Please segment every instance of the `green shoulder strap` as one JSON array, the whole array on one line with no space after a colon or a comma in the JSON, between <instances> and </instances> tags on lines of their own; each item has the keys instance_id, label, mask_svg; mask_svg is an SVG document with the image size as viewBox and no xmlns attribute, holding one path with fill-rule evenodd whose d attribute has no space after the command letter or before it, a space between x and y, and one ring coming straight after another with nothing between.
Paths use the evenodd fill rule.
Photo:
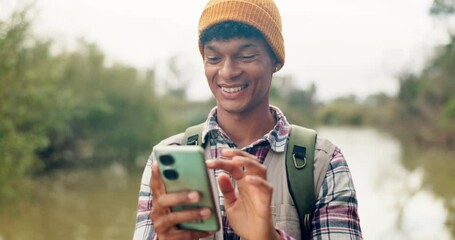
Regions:
<instances>
[{"instance_id":1,"label":"green shoulder strap","mask_svg":"<svg viewBox=\"0 0 455 240\"><path fill-rule=\"evenodd\" d=\"M301 227L301 232L304 239L308 239L311 233L311 221L315 203L313 168L314 157L317 134L315 130L310 129L295 125L292 126L286 152L286 166L289 191L293 199L299 216Z\"/></svg>"},{"instance_id":2,"label":"green shoulder strap","mask_svg":"<svg viewBox=\"0 0 455 240\"><path fill-rule=\"evenodd\" d=\"M315 146L317 136L316 131L295 125L291 125L291 130L286 152L286 167L289 191L293 199L299 216L301 227L301 231L302 235L305 239L309 238L311 231L311 220L315 202L314 189L313 167ZM186 129L184 135L182 144L191 145L201 145L203 126L204 123L192 126Z\"/></svg>"}]
</instances>

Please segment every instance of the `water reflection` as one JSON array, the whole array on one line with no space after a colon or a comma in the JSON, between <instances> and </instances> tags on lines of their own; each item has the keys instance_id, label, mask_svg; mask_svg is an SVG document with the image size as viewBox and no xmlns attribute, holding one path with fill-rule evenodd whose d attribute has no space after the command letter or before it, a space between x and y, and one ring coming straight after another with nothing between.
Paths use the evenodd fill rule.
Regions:
<instances>
[{"instance_id":1,"label":"water reflection","mask_svg":"<svg viewBox=\"0 0 455 240\"><path fill-rule=\"evenodd\" d=\"M411 171L422 170L422 181L421 188L432 193L441 199L441 204L445 207L447 215L446 226L450 229L452 237L455 238L455 161L455 150L442 152L432 148L417 148L413 146L405 146L404 151L403 164L405 168Z\"/></svg>"},{"instance_id":2,"label":"water reflection","mask_svg":"<svg viewBox=\"0 0 455 240\"><path fill-rule=\"evenodd\" d=\"M451 175L454 171L446 171L447 167L425 164L429 159L416 159L416 156L408 153L417 153L413 150L409 151L401 147L401 143L392 137L372 129L340 128L320 128L319 136L326 137L341 147L342 151L348 160L354 179L359 201L359 212L361 219L363 233L365 239L452 239L450 225L446 223L449 217L455 214L448 212L446 201L453 203L453 188L455 184L455 176ZM445 180L435 184L452 193L452 197L434 192L432 187L434 180L430 174L429 165L433 171L450 173ZM449 164L450 160L446 159L445 163ZM421 150L417 155L423 155ZM444 162L440 157L439 161Z\"/></svg>"},{"instance_id":3,"label":"water reflection","mask_svg":"<svg viewBox=\"0 0 455 240\"><path fill-rule=\"evenodd\" d=\"M350 166L358 194L360 214L364 239L372 240L379 239L442 239L455 239L455 173L454 154L444 153L433 150L413 148L409 146L403 148L401 143L387 134L383 134L373 129L337 128L319 128L319 136L328 138L339 146L346 157ZM116 165L101 171L77 171L60 173L51 177L37 180L32 200L25 200L5 206L0 206L0 240L49 240L72 239L80 240L105 239L131 239L133 233L136 204L141 172L129 173L121 167Z\"/></svg>"},{"instance_id":4,"label":"water reflection","mask_svg":"<svg viewBox=\"0 0 455 240\"><path fill-rule=\"evenodd\" d=\"M0 206L0 240L59 240L63 239L76 240L88 240L97 239L116 240L131 239L134 229L135 213L140 177L139 173L129 174L120 166L114 165L109 168L101 171L93 171L81 170L69 172L61 172L51 177L36 180L36 190L31 198L6 206Z\"/></svg>"}]
</instances>

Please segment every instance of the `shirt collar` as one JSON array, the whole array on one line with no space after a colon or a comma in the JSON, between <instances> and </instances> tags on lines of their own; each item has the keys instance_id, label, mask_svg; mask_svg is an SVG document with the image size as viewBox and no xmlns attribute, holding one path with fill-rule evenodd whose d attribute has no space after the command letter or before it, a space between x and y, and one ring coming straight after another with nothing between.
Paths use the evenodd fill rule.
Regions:
<instances>
[{"instance_id":1,"label":"shirt collar","mask_svg":"<svg viewBox=\"0 0 455 240\"><path fill-rule=\"evenodd\" d=\"M245 148L252 147L265 141L268 141L272 150L276 152L283 152L285 151L287 139L290 131L290 125L284 115L279 108L271 105L270 110L276 119L276 123L273 129L262 137ZM204 145L207 134L212 133L212 134L221 135L231 141L227 135L223 130L217 123L217 107L214 107L210 112L206 121L204 125L204 129L202 133L202 142Z\"/></svg>"}]
</instances>

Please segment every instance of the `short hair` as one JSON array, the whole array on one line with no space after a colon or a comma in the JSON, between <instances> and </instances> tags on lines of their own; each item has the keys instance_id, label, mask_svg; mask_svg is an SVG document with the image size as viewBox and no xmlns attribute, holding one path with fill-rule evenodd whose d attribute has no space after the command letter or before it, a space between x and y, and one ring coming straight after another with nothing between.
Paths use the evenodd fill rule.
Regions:
<instances>
[{"instance_id":1,"label":"short hair","mask_svg":"<svg viewBox=\"0 0 455 240\"><path fill-rule=\"evenodd\" d=\"M241 22L233 21L224 21L209 27L201 33L199 39L202 45L203 45L212 40L228 40L238 38L248 38L265 39L262 33L256 28L250 25Z\"/></svg>"},{"instance_id":2,"label":"short hair","mask_svg":"<svg viewBox=\"0 0 455 240\"><path fill-rule=\"evenodd\" d=\"M262 40L265 42L272 58L277 59L276 56L267 42L264 36L261 31L254 27L248 24L240 22L234 21L224 21L213 25L209 27L200 34L199 40L203 47L203 45L212 40L229 40L237 38L245 38L249 39L252 38Z\"/></svg>"}]
</instances>

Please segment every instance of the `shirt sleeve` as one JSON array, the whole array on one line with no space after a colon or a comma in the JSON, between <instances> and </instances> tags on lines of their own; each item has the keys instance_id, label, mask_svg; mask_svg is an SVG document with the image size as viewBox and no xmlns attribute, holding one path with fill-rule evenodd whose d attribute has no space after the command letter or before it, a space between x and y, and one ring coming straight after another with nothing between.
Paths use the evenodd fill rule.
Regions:
<instances>
[{"instance_id":1,"label":"shirt sleeve","mask_svg":"<svg viewBox=\"0 0 455 240\"><path fill-rule=\"evenodd\" d=\"M151 172L152 174L151 168L153 160L153 154L151 154L147 161L142 177L139 195L137 210L135 229L134 233L133 240L147 240L156 239L156 235L154 232L152 220L150 218L150 214L152 207L152 202L153 198L151 193L150 186Z\"/></svg>"},{"instance_id":2,"label":"shirt sleeve","mask_svg":"<svg viewBox=\"0 0 455 240\"><path fill-rule=\"evenodd\" d=\"M351 174L345 158L338 147L334 153L330 161L327 172L321 187L316 204L316 208L312 222L313 227L312 234L312 239L362 239L361 227L358 213L356 192L354 186Z\"/></svg>"}]
</instances>

